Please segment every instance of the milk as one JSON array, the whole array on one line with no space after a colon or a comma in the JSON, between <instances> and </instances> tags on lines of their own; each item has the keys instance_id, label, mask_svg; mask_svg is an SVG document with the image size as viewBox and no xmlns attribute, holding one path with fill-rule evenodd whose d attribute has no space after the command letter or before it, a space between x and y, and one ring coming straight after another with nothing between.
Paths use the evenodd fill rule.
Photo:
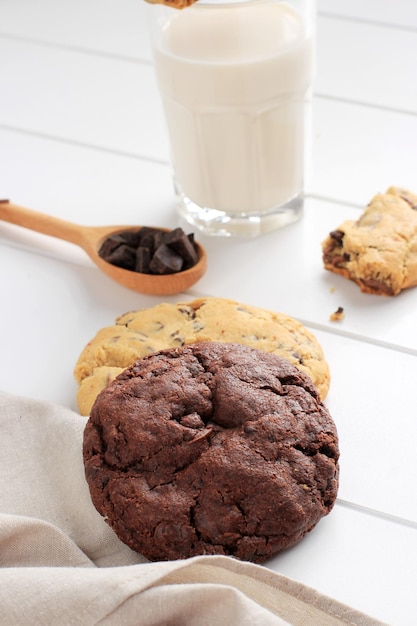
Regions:
<instances>
[{"instance_id":1,"label":"milk","mask_svg":"<svg viewBox=\"0 0 417 626\"><path fill-rule=\"evenodd\" d=\"M282 1L273 4L258 2L251 5L194 6L180 11L171 10L154 49L155 65L168 127L176 185L181 195L199 207L230 215L259 215L273 211L302 194L304 173L305 121L305 102L313 75L313 42L300 15Z\"/></svg>"}]
</instances>

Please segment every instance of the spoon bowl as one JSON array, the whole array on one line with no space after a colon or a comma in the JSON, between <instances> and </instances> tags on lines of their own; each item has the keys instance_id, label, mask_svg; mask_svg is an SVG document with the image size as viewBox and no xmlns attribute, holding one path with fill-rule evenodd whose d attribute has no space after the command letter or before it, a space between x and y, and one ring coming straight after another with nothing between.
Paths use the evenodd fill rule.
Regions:
<instances>
[{"instance_id":1,"label":"spoon bowl","mask_svg":"<svg viewBox=\"0 0 417 626\"><path fill-rule=\"evenodd\" d=\"M73 223L39 212L16 205L6 200L0 200L0 220L4 221L47 235L67 241L77 245L83 249L100 270L113 280L127 288L140 293L151 295L171 295L183 292L197 282L205 273L207 266L207 256L205 250L199 243L195 242L199 259L196 264L190 268L179 272L161 275L141 273L129 270L113 265L101 258L98 252L102 244L108 237L122 232L139 230L141 226L120 225L116 226L86 226ZM169 229L158 228L169 233Z\"/></svg>"}]
</instances>

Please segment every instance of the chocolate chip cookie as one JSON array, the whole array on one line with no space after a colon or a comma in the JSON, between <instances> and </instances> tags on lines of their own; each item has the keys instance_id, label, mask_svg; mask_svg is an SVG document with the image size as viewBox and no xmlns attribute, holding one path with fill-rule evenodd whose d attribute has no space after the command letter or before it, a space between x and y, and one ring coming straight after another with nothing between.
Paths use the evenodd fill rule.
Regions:
<instances>
[{"instance_id":1,"label":"chocolate chip cookie","mask_svg":"<svg viewBox=\"0 0 417 626\"><path fill-rule=\"evenodd\" d=\"M176 347L200 341L217 341L238 343L283 356L309 375L324 399L329 388L330 372L321 347L314 335L299 322L286 315L243 304L227 299L209 297L181 303L162 303L154 307L124 314L117 319L115 325L101 329L82 351L75 367L75 377L79 385L77 399L80 412L87 416L98 393L117 374L134 363L136 359L165 348Z\"/></svg>"},{"instance_id":2,"label":"chocolate chip cookie","mask_svg":"<svg viewBox=\"0 0 417 626\"><path fill-rule=\"evenodd\" d=\"M94 505L123 542L150 560L180 559L203 554L220 554L260 563L282 550L300 541L333 507L338 489L338 439L335 425L310 378L284 358L239 344L201 342L159 352L139 360L110 383L97 397L85 429L83 449L86 477Z\"/></svg>"},{"instance_id":3,"label":"chocolate chip cookie","mask_svg":"<svg viewBox=\"0 0 417 626\"><path fill-rule=\"evenodd\" d=\"M397 295L403 290L417 285L417 196L406 190L396 187L390 187L385 194L376 194L357 221L346 221L328 235L322 245L324 267L357 283L363 293L390 296Z\"/></svg>"}]
</instances>

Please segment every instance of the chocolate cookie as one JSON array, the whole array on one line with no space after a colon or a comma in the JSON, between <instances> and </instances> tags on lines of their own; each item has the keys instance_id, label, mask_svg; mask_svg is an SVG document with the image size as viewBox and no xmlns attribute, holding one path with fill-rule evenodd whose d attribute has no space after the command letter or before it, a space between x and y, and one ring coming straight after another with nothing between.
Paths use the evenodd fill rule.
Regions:
<instances>
[{"instance_id":1,"label":"chocolate cookie","mask_svg":"<svg viewBox=\"0 0 417 626\"><path fill-rule=\"evenodd\" d=\"M375 195L358 220L354 221L350 220L346 221L328 235L322 245L324 267L357 283L363 293L391 296L397 295L403 290L417 285L417 196L406 190L396 187L390 187L386 193Z\"/></svg>"},{"instance_id":2,"label":"chocolate cookie","mask_svg":"<svg viewBox=\"0 0 417 626\"><path fill-rule=\"evenodd\" d=\"M206 297L187 302L171 303L162 303L150 308L127 313L119 317L114 325L101 329L82 351L75 367L75 377L79 385L77 400L81 414L88 415L99 391L108 384L109 380L141 358L156 351L202 341L214 341L238 343L283 356L310 376L324 400L329 387L330 372L321 347L313 333L296 320L284 314L244 304L228 299L212 297Z\"/></svg>"},{"instance_id":3,"label":"chocolate cookie","mask_svg":"<svg viewBox=\"0 0 417 626\"><path fill-rule=\"evenodd\" d=\"M111 382L98 396L85 429L83 451L86 477L94 505L123 542L151 560L170 560L205 554L230 555L242 560L262 562L281 550L297 543L332 509L338 489L338 439L335 425L310 378L284 358L237 344L204 342L159 352L141 359Z\"/></svg>"}]
</instances>

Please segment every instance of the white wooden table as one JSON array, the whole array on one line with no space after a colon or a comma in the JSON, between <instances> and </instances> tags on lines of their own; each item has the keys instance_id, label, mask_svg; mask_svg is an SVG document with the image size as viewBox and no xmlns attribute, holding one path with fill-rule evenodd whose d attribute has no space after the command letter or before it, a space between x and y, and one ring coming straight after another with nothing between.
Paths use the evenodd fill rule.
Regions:
<instances>
[{"instance_id":1,"label":"white wooden table","mask_svg":"<svg viewBox=\"0 0 417 626\"><path fill-rule=\"evenodd\" d=\"M217 295L280 311L299 319L315 333L323 347L332 372L331 388L326 402L339 430L341 453L341 483L336 507L299 545L274 558L267 566L388 623L401 626L417 624L417 288L390 299L362 294L355 285L322 269L320 242L344 219L357 216L373 195L395 183L417 192L417 2L410 0L318 0L318 67L314 101L313 163L304 216L301 222L258 239L198 238L208 251L209 267L206 276L188 292L164 300L187 300L199 295ZM21 205L85 224L139 223L173 227L178 224L174 209L166 132L152 68L145 0L0 0L0 196ZM73 368L81 349L97 330L125 311L157 304L162 298L144 296L125 290L100 273L77 247L0 222L0 386L4 391L57 402L76 410ZM343 323L330 322L329 315L340 305L346 310Z\"/></svg>"}]
</instances>

